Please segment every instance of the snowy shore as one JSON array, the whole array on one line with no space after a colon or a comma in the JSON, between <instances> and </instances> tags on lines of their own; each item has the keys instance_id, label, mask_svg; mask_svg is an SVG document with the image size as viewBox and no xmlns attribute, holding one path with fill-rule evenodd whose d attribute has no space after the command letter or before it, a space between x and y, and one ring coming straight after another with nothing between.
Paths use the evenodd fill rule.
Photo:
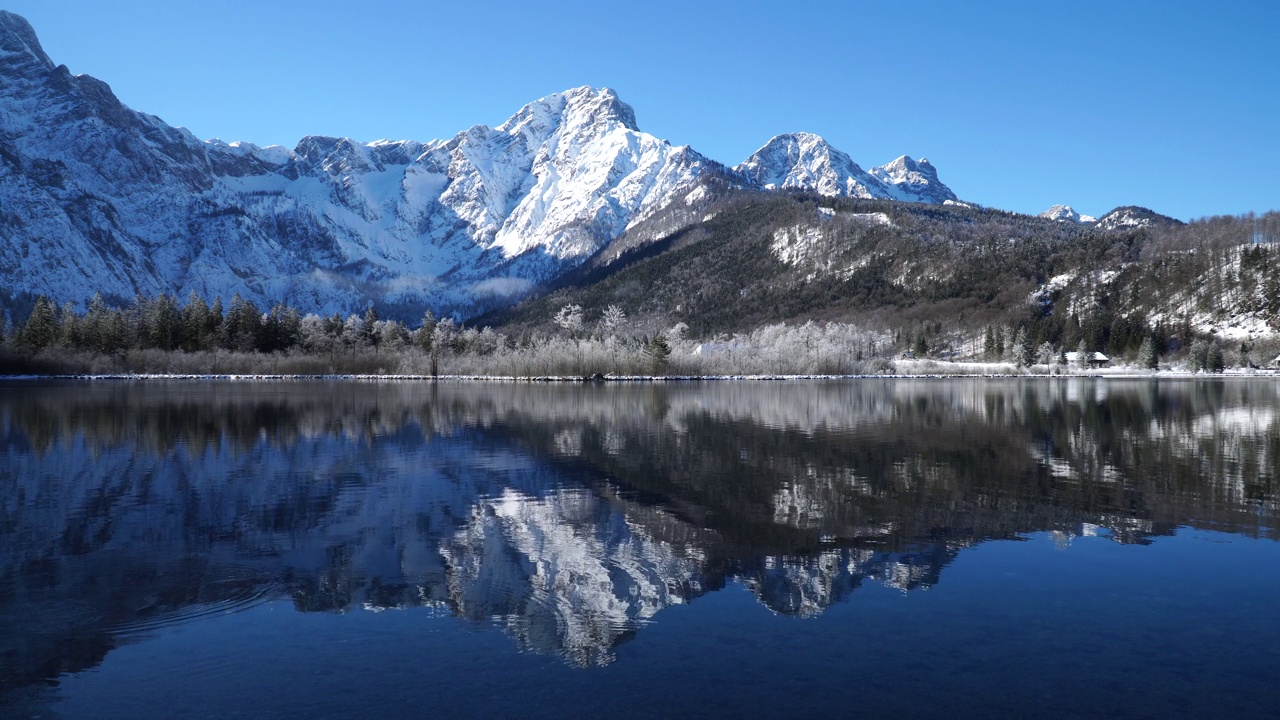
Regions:
<instances>
[{"instance_id":1,"label":"snowy shore","mask_svg":"<svg viewBox=\"0 0 1280 720\"><path fill-rule=\"evenodd\" d=\"M471 375L452 374L435 376L418 374L195 374L133 373L102 374L0 375L0 381L69 380L120 381L414 381L521 383L658 383L746 381L765 382L894 379L1165 379L1175 380L1222 378L1280 378L1280 369L1230 369L1221 373L1195 372L1183 369L1151 370L1122 366L1089 370L1065 370L1048 372L1019 369L1007 364L996 364L917 361L914 367L900 367L898 372L883 374L739 374L717 375L606 375L584 376L562 375L530 376Z\"/></svg>"}]
</instances>

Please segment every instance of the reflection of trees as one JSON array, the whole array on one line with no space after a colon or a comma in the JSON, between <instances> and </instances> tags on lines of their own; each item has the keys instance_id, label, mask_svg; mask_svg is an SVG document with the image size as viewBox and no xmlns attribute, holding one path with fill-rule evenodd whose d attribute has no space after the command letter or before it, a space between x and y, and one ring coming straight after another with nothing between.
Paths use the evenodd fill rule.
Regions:
<instances>
[{"instance_id":1,"label":"reflection of trees","mask_svg":"<svg viewBox=\"0 0 1280 720\"><path fill-rule=\"evenodd\" d=\"M12 686L93 665L119 641L113 630L189 617L214 607L288 596L301 611L424 605L504 627L524 648L559 654L579 665L609 662L613 649L662 609L738 580L776 612L812 616L869 580L908 590L937 583L942 569L965 545L1042 529L1073 536L1106 530L1120 542L1140 542L1184 524L1274 537L1280 402L1274 385L1244 382L875 382L607 386L374 383L105 383L7 387L0 398L0 624L22 632L0 638L0 685Z\"/></svg>"},{"instance_id":2,"label":"reflection of trees","mask_svg":"<svg viewBox=\"0 0 1280 720\"><path fill-rule=\"evenodd\" d=\"M1211 382L1165 385L1083 381L1052 383L911 383L905 390L894 383L874 381L830 387L767 385L761 395L791 387L790 397L774 396L780 410L713 388L691 398L673 390L663 427L635 415L604 426L567 416L506 423L528 446L554 452L563 446L550 439L575 432L574 455L631 490L654 496L719 531L748 552L810 552L823 536L893 547L921 540L980 539L1046 529L1066 529L1084 522L1109 526L1119 540L1140 539L1142 533L1165 533L1185 523L1252 533L1269 533L1276 510L1275 463L1280 448L1276 390L1265 384ZM757 417L775 418L773 425L756 421ZM803 422L805 406L816 412Z\"/></svg>"}]
</instances>

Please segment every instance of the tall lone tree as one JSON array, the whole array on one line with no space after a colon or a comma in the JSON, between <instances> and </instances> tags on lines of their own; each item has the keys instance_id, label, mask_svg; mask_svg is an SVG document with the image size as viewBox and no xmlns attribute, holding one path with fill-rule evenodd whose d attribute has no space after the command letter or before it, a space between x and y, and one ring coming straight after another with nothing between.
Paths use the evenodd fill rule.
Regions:
<instances>
[{"instance_id":1,"label":"tall lone tree","mask_svg":"<svg viewBox=\"0 0 1280 720\"><path fill-rule=\"evenodd\" d=\"M53 344L59 336L60 329L55 305L43 295L38 297L26 322L19 332L17 338L19 342L35 350L43 349Z\"/></svg>"},{"instance_id":2,"label":"tall lone tree","mask_svg":"<svg viewBox=\"0 0 1280 720\"><path fill-rule=\"evenodd\" d=\"M1158 369L1159 363L1154 340L1152 336L1148 335L1143 341L1139 349L1137 358L1139 366L1146 369Z\"/></svg>"},{"instance_id":3,"label":"tall lone tree","mask_svg":"<svg viewBox=\"0 0 1280 720\"><path fill-rule=\"evenodd\" d=\"M668 366L671 350L665 338L661 335L657 335L645 347L644 354L649 366L651 374L657 376L665 374Z\"/></svg>"}]
</instances>

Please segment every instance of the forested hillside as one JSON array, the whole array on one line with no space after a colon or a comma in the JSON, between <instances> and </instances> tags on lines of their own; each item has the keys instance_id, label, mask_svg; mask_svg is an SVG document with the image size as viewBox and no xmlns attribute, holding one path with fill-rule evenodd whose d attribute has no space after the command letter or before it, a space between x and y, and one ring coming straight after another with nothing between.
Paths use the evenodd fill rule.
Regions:
<instances>
[{"instance_id":1,"label":"forested hillside","mask_svg":"<svg viewBox=\"0 0 1280 720\"><path fill-rule=\"evenodd\" d=\"M1020 366L1064 364L1070 351L1091 351L1147 367L1180 363L1192 369L1261 366L1275 361L1280 345L1280 215L1211 218L1184 224L1141 208L1119 208L1093 224L1055 220L957 204L935 205L740 190L708 183L696 202L678 202L638 224L559 281L512 308L476 317L436 317L427 311L416 324L386 318L375 307L345 317L281 303L262 309L248 299L158 296L137 298L122 307L96 298L83 311L64 299L34 298L28 311L2 329L8 372L355 372L496 374L500 375L812 373L884 372L899 357L1000 361Z\"/></svg>"},{"instance_id":2,"label":"forested hillside","mask_svg":"<svg viewBox=\"0 0 1280 720\"><path fill-rule=\"evenodd\" d=\"M1120 356L1134 355L1149 336L1161 354L1181 351L1197 338L1216 339L1236 351L1273 340L1280 326L1280 215L1211 218L1184 224L1140 208L1121 208L1093 224L1079 224L959 205L936 206L813 196L743 193L726 197L695 220L656 241L640 242L624 235L549 293L476 320L512 331L550 330L558 308L580 305L588 322L611 305L621 309L640 333L651 334L684 322L693 337L727 336L769 324L840 321L891 332L899 349L972 357L1007 355L1016 338L1034 352L1047 342L1058 352L1080 346Z\"/></svg>"}]
</instances>

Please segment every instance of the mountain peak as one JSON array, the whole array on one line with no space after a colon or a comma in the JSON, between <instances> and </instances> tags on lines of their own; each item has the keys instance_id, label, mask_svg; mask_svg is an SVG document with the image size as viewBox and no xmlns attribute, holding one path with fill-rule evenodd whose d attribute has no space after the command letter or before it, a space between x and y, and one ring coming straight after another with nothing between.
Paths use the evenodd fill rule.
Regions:
<instances>
[{"instance_id":1,"label":"mountain peak","mask_svg":"<svg viewBox=\"0 0 1280 720\"><path fill-rule=\"evenodd\" d=\"M1082 214L1076 211L1070 205L1056 204L1038 215L1038 217L1064 222L1085 223L1091 223L1097 221L1094 217Z\"/></svg>"},{"instance_id":2,"label":"mountain peak","mask_svg":"<svg viewBox=\"0 0 1280 720\"><path fill-rule=\"evenodd\" d=\"M834 149L824 137L813 133L805 132L796 132L792 133L785 133L774 136L759 149L756 155L766 151L781 152L786 152L794 155L803 152L810 152L829 153Z\"/></svg>"},{"instance_id":3,"label":"mountain peak","mask_svg":"<svg viewBox=\"0 0 1280 720\"><path fill-rule=\"evenodd\" d=\"M939 181L935 168L925 159L918 161L904 155L883 166L864 170L845 153L835 148L823 137L812 133L799 132L777 135L735 169L757 184L767 189L791 189L812 191L823 195L886 199L937 204L957 199L954 193Z\"/></svg>"},{"instance_id":4,"label":"mountain peak","mask_svg":"<svg viewBox=\"0 0 1280 720\"><path fill-rule=\"evenodd\" d=\"M957 197L948 187L939 180L936 168L924 157L917 161L905 154L882 166L871 168L869 173L890 188L890 198L904 201L942 204L949 200L956 201Z\"/></svg>"},{"instance_id":5,"label":"mountain peak","mask_svg":"<svg viewBox=\"0 0 1280 720\"><path fill-rule=\"evenodd\" d=\"M8 11L0 10L0 69L5 69L14 65L14 59L24 57L35 60L49 70L54 69L54 65L42 48L34 30L28 21L21 16Z\"/></svg>"},{"instance_id":6,"label":"mountain peak","mask_svg":"<svg viewBox=\"0 0 1280 720\"><path fill-rule=\"evenodd\" d=\"M614 90L608 87L596 89L586 85L568 90L551 94L527 104L496 129L501 132L508 133L525 128L546 127L569 124L596 127L620 126L628 130L639 132L633 108L621 100Z\"/></svg>"},{"instance_id":7,"label":"mountain peak","mask_svg":"<svg viewBox=\"0 0 1280 720\"><path fill-rule=\"evenodd\" d=\"M1121 206L1110 211L1097 221L1097 228L1103 230L1116 230L1137 229L1158 226L1174 226L1183 224L1181 221L1155 212L1147 208L1138 206Z\"/></svg>"},{"instance_id":8,"label":"mountain peak","mask_svg":"<svg viewBox=\"0 0 1280 720\"><path fill-rule=\"evenodd\" d=\"M764 189L785 189L813 191L823 195L870 198L879 196L873 186L878 184L846 154L833 147L822 136L805 132L778 134L734 169Z\"/></svg>"},{"instance_id":9,"label":"mountain peak","mask_svg":"<svg viewBox=\"0 0 1280 720\"><path fill-rule=\"evenodd\" d=\"M627 128L634 131L639 131L634 110L630 105L622 101L614 89L607 87L602 87L598 91L588 86L582 86L566 92L566 96L571 103L576 103L599 111L617 120Z\"/></svg>"}]
</instances>

